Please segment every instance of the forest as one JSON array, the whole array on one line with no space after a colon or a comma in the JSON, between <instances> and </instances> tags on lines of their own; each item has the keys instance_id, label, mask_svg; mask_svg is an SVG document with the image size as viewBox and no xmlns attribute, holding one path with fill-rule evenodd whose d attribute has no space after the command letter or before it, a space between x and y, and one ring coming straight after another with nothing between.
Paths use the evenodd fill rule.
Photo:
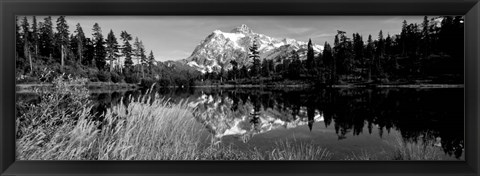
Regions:
<instances>
[{"instance_id":1,"label":"forest","mask_svg":"<svg viewBox=\"0 0 480 176\"><path fill-rule=\"evenodd\" d=\"M56 77L62 74L80 78L87 78L92 82L102 82L138 84L144 86L149 86L155 83L162 86L189 86L193 84L194 75L198 75L195 70L182 67L177 64L156 61L152 51L147 54L142 41L126 31L120 31L120 43L118 42L117 37L111 29L104 38L100 25L96 22L92 28L92 37L87 37L80 23L75 26L75 31L70 32L65 16L59 16L56 20L55 31L53 25L53 20L51 16L45 17L43 22L37 22L36 16L33 16L30 21L25 16L19 23L17 17L16 34L16 67L17 83L31 83L50 82Z\"/></svg>"},{"instance_id":2,"label":"forest","mask_svg":"<svg viewBox=\"0 0 480 176\"><path fill-rule=\"evenodd\" d=\"M464 20L462 16L443 16L430 18L426 16L421 24L403 22L400 34L386 35L380 30L375 38L369 34L364 41L364 36L358 33L349 34L345 31L338 30L332 45L325 41L323 50L319 55L314 54L311 39L308 43L308 52L305 60L301 60L298 54L294 49L288 57L270 60L260 58L259 47L255 41L249 48L248 58L253 62L249 65L241 65L231 60L232 69L222 68L217 72L203 74L183 64L168 61L164 62L156 61L151 50L148 54L141 40L126 31L120 31L119 42L116 35L111 29L106 37L103 36L101 26L97 23L93 24L91 37L86 36L81 24L77 24L74 31L70 31L65 16L59 16L54 23L51 16L46 17L39 23L34 15L30 20L25 17L19 22L17 16L16 35L16 74L18 83L29 83L48 82L55 77L62 74L85 78L92 82L128 83L149 86L155 83L160 86L183 86L231 84L272 84L276 85L295 84L323 85L354 84L463 84L464 32Z\"/></svg>"},{"instance_id":3,"label":"forest","mask_svg":"<svg viewBox=\"0 0 480 176\"><path fill-rule=\"evenodd\" d=\"M249 49L252 62L251 66L240 66L235 61L231 62L233 68L227 71L222 69L218 72L204 74L204 79L236 84L304 84L325 85L348 84L463 84L464 32L463 17L459 16L454 17L448 16L429 18L425 16L422 24L410 23L404 20L402 26L401 33L396 35L384 34L381 29L375 39L369 34L366 42L361 34L353 32L351 39L345 31L338 30L335 36L333 46L328 42L324 42L324 50L318 55L314 54L311 39L308 43L307 60L301 60L298 53L294 49L289 57L281 58L279 62L272 60L261 59L258 52L258 47L255 42Z\"/></svg>"}]
</instances>

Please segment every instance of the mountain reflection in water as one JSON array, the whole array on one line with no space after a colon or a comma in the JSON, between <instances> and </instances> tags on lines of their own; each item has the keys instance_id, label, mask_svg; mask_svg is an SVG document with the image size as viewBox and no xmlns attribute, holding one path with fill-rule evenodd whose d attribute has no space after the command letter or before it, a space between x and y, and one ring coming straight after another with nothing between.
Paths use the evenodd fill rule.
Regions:
<instances>
[{"instance_id":1,"label":"mountain reflection in water","mask_svg":"<svg viewBox=\"0 0 480 176\"><path fill-rule=\"evenodd\" d=\"M366 139L370 140L374 135L379 140L392 131L400 133L403 139L410 142L420 142L426 140L435 140L435 146L441 147L447 155L458 158L462 156L464 148L464 99L463 88L414 89L408 88L381 88L376 89L356 88L337 88L312 90L279 89L271 90L267 89L235 88L226 89L216 88L199 88L195 89L161 89L156 92L173 103L187 99L190 106L195 107L194 116L212 135L219 142L224 138L234 136L238 137L243 143L256 138L275 138L282 135L300 131L304 134L314 136L310 140L318 140L319 130L331 129L337 140L330 143L336 147L344 143L335 141L356 141ZM122 97L128 97L136 98L146 93L145 90L123 92L95 93L90 96L95 105L92 111L102 114L110 107L118 104ZM328 145L329 141L325 140L321 143ZM128 100L124 98L123 103L128 104ZM275 131L282 131L276 135Z\"/></svg>"}]
</instances>

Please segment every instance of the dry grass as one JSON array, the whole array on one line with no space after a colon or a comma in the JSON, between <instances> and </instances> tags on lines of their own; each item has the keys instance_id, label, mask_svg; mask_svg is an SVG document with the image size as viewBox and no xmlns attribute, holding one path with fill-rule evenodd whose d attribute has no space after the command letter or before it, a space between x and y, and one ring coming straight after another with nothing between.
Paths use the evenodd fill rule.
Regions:
<instances>
[{"instance_id":1,"label":"dry grass","mask_svg":"<svg viewBox=\"0 0 480 176\"><path fill-rule=\"evenodd\" d=\"M393 134L394 136L394 141L389 143L392 144L395 149L395 151L391 159L394 160L442 160L442 155L441 150L440 150L434 146L432 141L427 140L426 142L420 140L417 142L413 142L405 141L402 137L400 133L397 132Z\"/></svg>"},{"instance_id":2,"label":"dry grass","mask_svg":"<svg viewBox=\"0 0 480 176\"><path fill-rule=\"evenodd\" d=\"M330 160L333 155L326 149L316 145L312 143L308 143L298 142L295 140L291 141L287 140L281 140L274 143L273 150L269 151L260 152L257 148L250 148L245 151L238 149L231 145L227 146L219 145L214 145L210 146L204 150L202 154L201 159L208 160Z\"/></svg>"},{"instance_id":3,"label":"dry grass","mask_svg":"<svg viewBox=\"0 0 480 176\"><path fill-rule=\"evenodd\" d=\"M22 160L191 160L198 159L199 132L194 126L196 122L191 116L191 109L183 102L173 105L162 99L157 99L149 104L151 96L144 96L136 100L130 99L128 106L121 104L112 108L105 114L103 122L93 121L94 117L90 112L90 108L83 107L88 103L88 91L79 87L69 87L67 81L59 80L55 87L56 91L40 92L43 101L36 105L30 105L17 119L17 159ZM62 108L58 106L62 104L69 104Z\"/></svg>"},{"instance_id":4,"label":"dry grass","mask_svg":"<svg viewBox=\"0 0 480 176\"><path fill-rule=\"evenodd\" d=\"M298 142L294 139L293 141L284 140L275 142L275 148L270 152L268 152L267 159L274 160L330 160L333 154L328 151L328 150L314 144L310 143Z\"/></svg>"}]
</instances>

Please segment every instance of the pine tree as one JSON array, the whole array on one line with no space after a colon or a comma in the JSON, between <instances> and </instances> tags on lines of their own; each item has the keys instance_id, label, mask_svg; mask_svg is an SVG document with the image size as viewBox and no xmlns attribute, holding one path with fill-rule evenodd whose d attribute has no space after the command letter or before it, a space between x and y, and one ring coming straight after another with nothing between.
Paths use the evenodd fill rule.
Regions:
<instances>
[{"instance_id":1,"label":"pine tree","mask_svg":"<svg viewBox=\"0 0 480 176\"><path fill-rule=\"evenodd\" d=\"M85 51L85 46L86 38L82 28L80 25L80 23L77 23L75 33L76 33L75 38L77 42L77 54L78 58L82 64L83 62L84 64L84 60L83 55Z\"/></svg>"},{"instance_id":2,"label":"pine tree","mask_svg":"<svg viewBox=\"0 0 480 176\"><path fill-rule=\"evenodd\" d=\"M384 39L382 30L380 30L378 37L377 55L378 57L383 58L383 57L385 53L385 39Z\"/></svg>"},{"instance_id":3,"label":"pine tree","mask_svg":"<svg viewBox=\"0 0 480 176\"><path fill-rule=\"evenodd\" d=\"M40 30L40 53L42 56L49 57L51 61L52 57L53 47L53 25L52 20L50 16L49 16L45 18L44 17L44 22L39 24Z\"/></svg>"},{"instance_id":4,"label":"pine tree","mask_svg":"<svg viewBox=\"0 0 480 176\"><path fill-rule=\"evenodd\" d=\"M153 51L151 50L147 60L148 65L150 73L153 74L153 68L155 60L153 53Z\"/></svg>"},{"instance_id":5,"label":"pine tree","mask_svg":"<svg viewBox=\"0 0 480 176\"><path fill-rule=\"evenodd\" d=\"M402 28L400 36L401 38L400 37L402 44L401 42L402 46L402 56L405 56L406 54L406 48L407 40L406 42L407 34L407 26L408 28L407 22L405 19L402 24Z\"/></svg>"},{"instance_id":6,"label":"pine tree","mask_svg":"<svg viewBox=\"0 0 480 176\"><path fill-rule=\"evenodd\" d=\"M105 69L106 61L106 53L104 43L105 45L105 43L101 29L97 22L95 23L93 27L93 41L92 41L94 45L94 63L98 69L103 71Z\"/></svg>"},{"instance_id":7,"label":"pine tree","mask_svg":"<svg viewBox=\"0 0 480 176\"><path fill-rule=\"evenodd\" d=\"M241 79L242 78L248 78L249 76L248 70L244 64L240 70Z\"/></svg>"},{"instance_id":8,"label":"pine tree","mask_svg":"<svg viewBox=\"0 0 480 176\"><path fill-rule=\"evenodd\" d=\"M125 58L124 65L125 69L129 71L131 71L132 65L133 67L132 54L132 47L130 43L128 42L133 39L132 38L130 34L129 35L126 31L122 31L121 34L121 39L122 39L124 43L122 47L122 53Z\"/></svg>"},{"instance_id":9,"label":"pine tree","mask_svg":"<svg viewBox=\"0 0 480 176\"><path fill-rule=\"evenodd\" d=\"M141 68L142 69L143 69L141 62L141 54L143 46L141 44L138 38L139 37L135 37L135 40L133 44L133 53L135 54L133 54L137 61L137 64L139 64Z\"/></svg>"},{"instance_id":10,"label":"pine tree","mask_svg":"<svg viewBox=\"0 0 480 176\"><path fill-rule=\"evenodd\" d=\"M376 50L377 51L375 67L377 72L378 76L384 76L383 73L383 66L385 62L384 56L385 52L385 39L384 39L382 30L380 30L378 37L377 45Z\"/></svg>"},{"instance_id":11,"label":"pine tree","mask_svg":"<svg viewBox=\"0 0 480 176\"><path fill-rule=\"evenodd\" d=\"M311 41L311 39L310 38L307 47L307 61L306 59L307 72L309 76L310 77L311 77L316 74L316 69L315 71L316 65L314 56L313 45Z\"/></svg>"},{"instance_id":12,"label":"pine tree","mask_svg":"<svg viewBox=\"0 0 480 176\"><path fill-rule=\"evenodd\" d=\"M116 38L112 30L111 29L107 36L106 45L107 57L110 63L110 72L112 72L114 68L114 60L116 61L119 55L118 50L118 43Z\"/></svg>"},{"instance_id":13,"label":"pine tree","mask_svg":"<svg viewBox=\"0 0 480 176\"><path fill-rule=\"evenodd\" d=\"M267 59L264 59L262 62L261 66L262 68L262 76L265 77L269 77L270 75L270 70Z\"/></svg>"},{"instance_id":14,"label":"pine tree","mask_svg":"<svg viewBox=\"0 0 480 176\"><path fill-rule=\"evenodd\" d=\"M232 70L231 70L234 82L237 78L238 76L238 64L235 60L231 60L230 62L232 66Z\"/></svg>"},{"instance_id":15,"label":"pine tree","mask_svg":"<svg viewBox=\"0 0 480 176\"><path fill-rule=\"evenodd\" d=\"M15 16L16 24L15 22L16 37L15 35L16 39L16 48L15 46L16 50L15 55L17 63L16 66L18 67L21 65L18 62L20 61L19 56L19 54L23 52L21 48L22 48L22 41L21 43L22 39L21 38L20 27L18 23L18 18L19 17Z\"/></svg>"},{"instance_id":16,"label":"pine tree","mask_svg":"<svg viewBox=\"0 0 480 176\"><path fill-rule=\"evenodd\" d=\"M354 56L355 62L359 63L359 64L361 68L363 73L363 71L365 66L364 53L364 45L362 37L359 33L354 33L353 36L353 44Z\"/></svg>"},{"instance_id":17,"label":"pine tree","mask_svg":"<svg viewBox=\"0 0 480 176\"><path fill-rule=\"evenodd\" d=\"M323 62L326 68L325 75L325 79L323 80L328 80L329 85L330 84L334 84L336 82L335 79L335 61L333 56L333 52L331 46L326 42L325 41L324 47L323 54L322 52L323 58Z\"/></svg>"},{"instance_id":18,"label":"pine tree","mask_svg":"<svg viewBox=\"0 0 480 176\"><path fill-rule=\"evenodd\" d=\"M366 50L365 55L367 57L368 73L368 80L371 81L372 69L373 62L374 58L374 45L371 34L369 36L367 42Z\"/></svg>"},{"instance_id":19,"label":"pine tree","mask_svg":"<svg viewBox=\"0 0 480 176\"><path fill-rule=\"evenodd\" d=\"M422 39L422 44L421 44L423 56L425 57L429 55L430 38L429 29L429 21L427 16L424 16L424 19L422 23L422 33L421 31Z\"/></svg>"},{"instance_id":20,"label":"pine tree","mask_svg":"<svg viewBox=\"0 0 480 176\"><path fill-rule=\"evenodd\" d=\"M302 68L302 64L299 58L299 57L298 53L294 50L292 50L291 54L291 58L292 62L289 65L288 70L288 74L291 80L292 79L297 79L301 76L300 75Z\"/></svg>"},{"instance_id":21,"label":"pine tree","mask_svg":"<svg viewBox=\"0 0 480 176\"><path fill-rule=\"evenodd\" d=\"M36 16L33 16L32 21L32 42L34 47L34 51L35 57L38 57L38 52L39 38L39 34L37 22Z\"/></svg>"},{"instance_id":22,"label":"pine tree","mask_svg":"<svg viewBox=\"0 0 480 176\"><path fill-rule=\"evenodd\" d=\"M86 38L84 50L84 53L83 58L84 56L83 64L86 65L90 66L94 66L95 53L95 49L93 41L89 38Z\"/></svg>"},{"instance_id":23,"label":"pine tree","mask_svg":"<svg viewBox=\"0 0 480 176\"><path fill-rule=\"evenodd\" d=\"M144 72L144 65L148 64L147 63L147 58L145 54L145 51L144 46L142 41L140 41L140 66L142 75L142 79L146 78L145 77Z\"/></svg>"},{"instance_id":24,"label":"pine tree","mask_svg":"<svg viewBox=\"0 0 480 176\"><path fill-rule=\"evenodd\" d=\"M66 45L68 44L69 34L68 27L69 29L69 27L65 19L65 16L60 16L57 20L57 28L56 26L57 31L58 39L60 43L61 47L61 65L62 69L63 69L65 62L65 58L67 53L67 49Z\"/></svg>"},{"instance_id":25,"label":"pine tree","mask_svg":"<svg viewBox=\"0 0 480 176\"><path fill-rule=\"evenodd\" d=\"M24 45L23 47L24 53L24 57L28 58L29 60L30 72L33 72L33 64L31 56L31 50L30 52L31 42L30 44L31 38L31 34L28 21L26 17L24 17L21 24L22 32L23 32L22 39Z\"/></svg>"},{"instance_id":26,"label":"pine tree","mask_svg":"<svg viewBox=\"0 0 480 176\"><path fill-rule=\"evenodd\" d=\"M250 52L249 54L249 58L253 59L253 64L251 70L251 75L249 76L257 77L259 76L261 67L260 60L259 52L258 50L257 39L255 38L253 42L253 45L249 48Z\"/></svg>"}]
</instances>

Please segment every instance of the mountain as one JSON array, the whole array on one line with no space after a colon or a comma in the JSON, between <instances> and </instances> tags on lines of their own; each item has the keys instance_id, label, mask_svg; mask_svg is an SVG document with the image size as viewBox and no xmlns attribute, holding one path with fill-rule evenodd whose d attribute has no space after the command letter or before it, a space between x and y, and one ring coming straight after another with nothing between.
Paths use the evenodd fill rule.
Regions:
<instances>
[{"instance_id":1,"label":"mountain","mask_svg":"<svg viewBox=\"0 0 480 176\"><path fill-rule=\"evenodd\" d=\"M245 65L249 65L253 62L248 57L249 49L256 37L261 59L273 59L275 63L279 63L284 59L290 57L292 49L293 50L297 51L301 60L306 59L307 47L307 42L299 41L287 38L279 39L256 33L246 25L242 24L228 32L223 32L219 30L215 30L209 35L195 48L190 57L186 59L187 64L204 73L207 72L219 71L222 67L225 69L232 69L230 61L235 60L240 66ZM323 50L323 46L319 45L313 45L315 56Z\"/></svg>"},{"instance_id":2,"label":"mountain","mask_svg":"<svg viewBox=\"0 0 480 176\"><path fill-rule=\"evenodd\" d=\"M298 114L293 116L295 110L288 108L259 108L255 121L253 117L255 106L252 102L235 103L234 100L228 97L203 94L188 104L190 107L195 108L193 115L197 121L204 125L207 130L212 134L212 136L219 140L223 137L233 135L241 138L245 142L255 135L278 129L287 129L296 128L302 126L306 127L316 122L320 122L324 121L323 114L317 110L315 111L312 119L308 119L307 107L300 107ZM274 107L277 107L281 105L274 105Z\"/></svg>"}]
</instances>

